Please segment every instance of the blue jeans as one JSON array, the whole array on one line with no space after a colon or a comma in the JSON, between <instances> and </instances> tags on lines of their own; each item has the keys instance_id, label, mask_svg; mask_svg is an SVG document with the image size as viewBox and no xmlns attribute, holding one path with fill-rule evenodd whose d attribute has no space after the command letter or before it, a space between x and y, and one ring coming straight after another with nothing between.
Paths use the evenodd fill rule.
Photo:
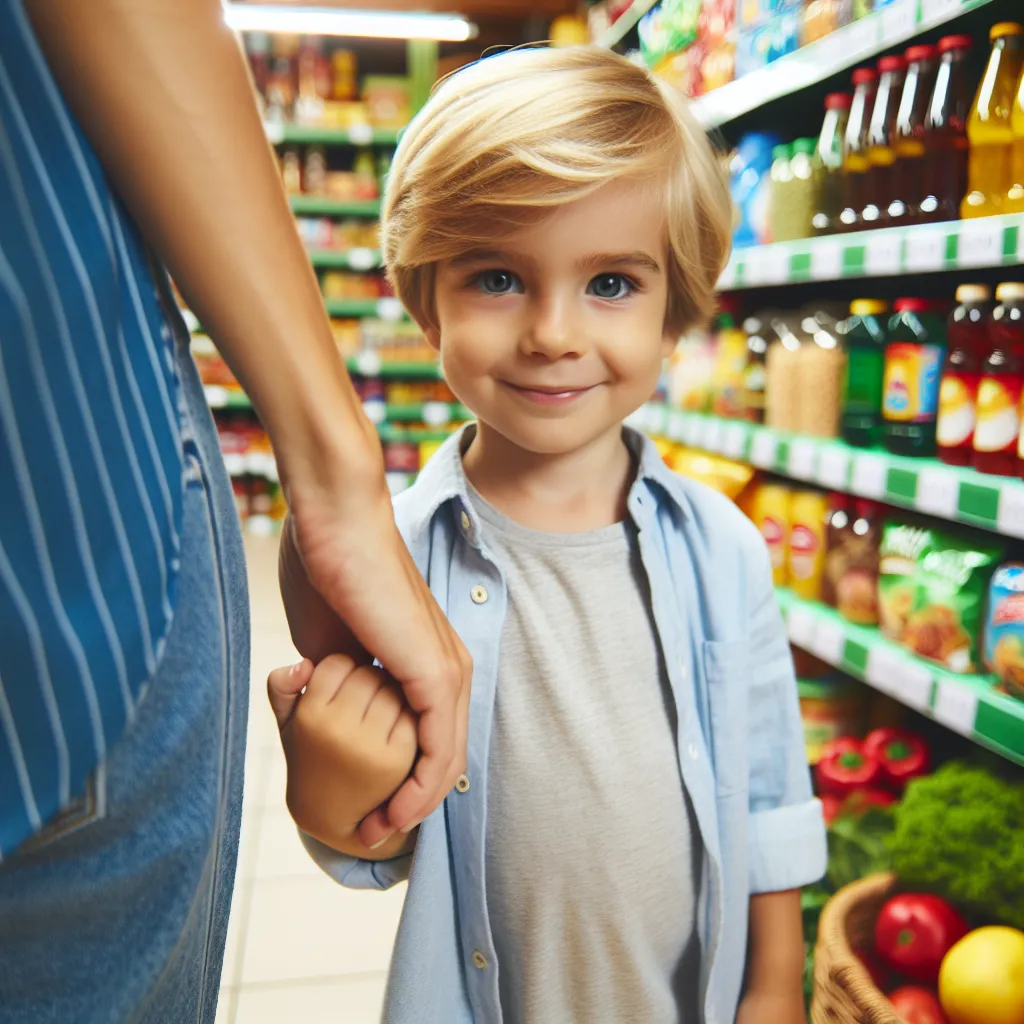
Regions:
<instances>
[{"instance_id":1,"label":"blue jeans","mask_svg":"<svg viewBox=\"0 0 1024 1024\"><path fill-rule=\"evenodd\" d=\"M96 774L78 812L59 835L31 842L0 866L0 1022L8 1024L119 1024L123 1022L182 1024L214 1021L235 869L241 808L249 675L249 613L244 556L234 503L214 430L180 319L175 317L175 354L182 384L181 409L187 454L178 606L161 663L149 683L134 722Z\"/></svg>"}]
</instances>

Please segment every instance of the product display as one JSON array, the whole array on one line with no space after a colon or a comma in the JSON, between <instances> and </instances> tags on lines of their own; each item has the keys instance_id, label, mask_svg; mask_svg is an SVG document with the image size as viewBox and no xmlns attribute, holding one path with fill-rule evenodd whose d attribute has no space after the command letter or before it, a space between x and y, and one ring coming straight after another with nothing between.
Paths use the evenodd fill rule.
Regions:
<instances>
[{"instance_id":1,"label":"product display","mask_svg":"<svg viewBox=\"0 0 1024 1024\"><path fill-rule=\"evenodd\" d=\"M1010 563L1000 567L992 577L988 598L985 650L985 663L993 671L1010 693L1024 700L1024 563Z\"/></svg>"}]
</instances>

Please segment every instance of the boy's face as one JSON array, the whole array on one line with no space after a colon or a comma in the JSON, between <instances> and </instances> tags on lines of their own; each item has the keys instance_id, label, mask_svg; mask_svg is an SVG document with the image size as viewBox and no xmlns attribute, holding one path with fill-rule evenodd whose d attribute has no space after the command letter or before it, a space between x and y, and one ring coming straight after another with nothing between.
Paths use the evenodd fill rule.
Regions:
<instances>
[{"instance_id":1,"label":"boy's face","mask_svg":"<svg viewBox=\"0 0 1024 1024\"><path fill-rule=\"evenodd\" d=\"M437 265L436 306L439 329L427 329L428 340L440 350L445 377L454 392L485 424L522 449L538 454L563 455L581 448L618 427L623 419L649 399L657 384L662 360L675 344L664 329L667 300L667 248L664 215L653 192L631 183L613 183L578 201L556 208L549 217L484 251L476 250Z\"/></svg>"}]
</instances>

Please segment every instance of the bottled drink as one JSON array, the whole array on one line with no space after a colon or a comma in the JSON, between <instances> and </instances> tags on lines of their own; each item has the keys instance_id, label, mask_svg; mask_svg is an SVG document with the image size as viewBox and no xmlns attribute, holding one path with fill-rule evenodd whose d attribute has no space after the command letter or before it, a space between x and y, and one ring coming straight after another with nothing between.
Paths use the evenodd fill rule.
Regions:
<instances>
[{"instance_id":1,"label":"bottled drink","mask_svg":"<svg viewBox=\"0 0 1024 1024\"><path fill-rule=\"evenodd\" d=\"M868 166L867 153L868 133L875 95L876 75L874 69L862 68L853 73L854 92L845 137L842 179L843 183L843 207L839 216L840 230L849 231L859 227L859 218L866 201L866 183Z\"/></svg>"},{"instance_id":2,"label":"bottled drink","mask_svg":"<svg viewBox=\"0 0 1024 1024\"><path fill-rule=\"evenodd\" d=\"M961 204L961 218L971 218L1003 213L1003 203L1011 184L1013 139L1011 125L1012 105L1024 58L1024 26L1011 22L1003 22L993 26L989 34L993 44L988 63L969 115L967 129L969 141L968 182L966 193Z\"/></svg>"},{"instance_id":3,"label":"bottled drink","mask_svg":"<svg viewBox=\"0 0 1024 1024\"><path fill-rule=\"evenodd\" d=\"M871 118L869 123L867 157L868 164L864 202L860 212L861 226L865 228L877 227L885 211L896 193L895 172L895 151L892 144L903 88L906 66L904 58L900 56L888 56L878 62L879 78Z\"/></svg>"},{"instance_id":4,"label":"bottled drink","mask_svg":"<svg viewBox=\"0 0 1024 1024\"><path fill-rule=\"evenodd\" d=\"M1011 119L1012 148L1011 167L1011 182L1005 205L1005 213L1024 213L1024 74L1023 72L1015 94Z\"/></svg>"},{"instance_id":5,"label":"bottled drink","mask_svg":"<svg viewBox=\"0 0 1024 1024\"><path fill-rule=\"evenodd\" d=\"M769 343L769 323L771 315L762 313L748 317L742 325L747 337L747 353L743 381L743 398L746 420L762 425L765 421L766 359Z\"/></svg>"},{"instance_id":6,"label":"bottled drink","mask_svg":"<svg viewBox=\"0 0 1024 1024\"><path fill-rule=\"evenodd\" d=\"M989 324L989 352L982 369L977 402L977 421L974 440L974 466L981 472L998 475L1016 475L1021 425L1020 411L1024 386L1024 283L1004 283L996 289L997 307L993 310Z\"/></svg>"},{"instance_id":7,"label":"bottled drink","mask_svg":"<svg viewBox=\"0 0 1024 1024\"><path fill-rule=\"evenodd\" d=\"M920 457L934 456L936 447L936 426L941 369L944 361L946 346L945 320L934 301L918 298L901 298L894 303L894 312L887 325L883 404L884 436L886 447L895 454Z\"/></svg>"},{"instance_id":8,"label":"bottled drink","mask_svg":"<svg viewBox=\"0 0 1024 1024\"><path fill-rule=\"evenodd\" d=\"M850 304L850 317L837 328L847 356L843 398L842 437L847 443L857 447L872 447L881 443L883 431L882 406L885 360L885 319L889 309L888 303L874 299L857 299Z\"/></svg>"},{"instance_id":9,"label":"bottled drink","mask_svg":"<svg viewBox=\"0 0 1024 1024\"><path fill-rule=\"evenodd\" d=\"M843 144L852 98L850 93L831 93L825 98L825 117L815 150L813 162L817 207L812 217L812 227L815 234L826 234L837 230L839 226L838 219L843 208L842 185Z\"/></svg>"},{"instance_id":10,"label":"bottled drink","mask_svg":"<svg viewBox=\"0 0 1024 1024\"><path fill-rule=\"evenodd\" d=\"M923 195L916 218L927 223L958 219L960 202L966 189L968 142L966 132L966 124L973 93L967 62L972 44L971 36L955 35L941 38L938 43L939 61L934 86L925 117Z\"/></svg>"},{"instance_id":11,"label":"bottled drink","mask_svg":"<svg viewBox=\"0 0 1024 1024\"><path fill-rule=\"evenodd\" d=\"M988 322L992 310L991 291L987 285L968 284L957 287L956 296L958 304L947 322L948 349L941 382L937 431L938 456L947 464L969 466L972 460L978 388L988 347Z\"/></svg>"},{"instance_id":12,"label":"bottled drink","mask_svg":"<svg viewBox=\"0 0 1024 1024\"><path fill-rule=\"evenodd\" d=\"M792 178L790 166L791 148L790 144L780 144L773 147L769 190L769 227L771 242L788 240L794 237L791 230L790 189Z\"/></svg>"},{"instance_id":13,"label":"bottled drink","mask_svg":"<svg viewBox=\"0 0 1024 1024\"><path fill-rule=\"evenodd\" d=\"M935 82L937 50L934 46L920 45L909 48L905 54L907 68L892 140L896 161L893 174L893 194L884 218L890 224L912 223L923 197L924 165L925 161L924 134L925 117Z\"/></svg>"},{"instance_id":14,"label":"bottled drink","mask_svg":"<svg viewBox=\"0 0 1024 1024\"><path fill-rule=\"evenodd\" d=\"M790 212L788 226L791 239L805 239L813 235L812 218L818 203L816 192L816 183L813 171L813 156L816 146L816 139L807 137L795 139L791 146L789 200Z\"/></svg>"}]
</instances>

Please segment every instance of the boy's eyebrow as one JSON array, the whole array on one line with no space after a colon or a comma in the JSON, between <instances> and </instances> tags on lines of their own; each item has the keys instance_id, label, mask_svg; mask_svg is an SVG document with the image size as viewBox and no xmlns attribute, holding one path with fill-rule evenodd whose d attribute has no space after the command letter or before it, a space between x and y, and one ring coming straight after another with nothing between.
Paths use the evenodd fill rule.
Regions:
<instances>
[{"instance_id":1,"label":"boy's eyebrow","mask_svg":"<svg viewBox=\"0 0 1024 1024\"><path fill-rule=\"evenodd\" d=\"M633 252L619 253L597 253L588 255L577 261L577 268L583 270L612 266L629 266L655 273L660 273L662 269L658 261L648 253L638 250ZM535 267L537 262L525 254L511 253L500 250L471 249L450 260L453 266L491 262L499 265L513 261Z\"/></svg>"},{"instance_id":2,"label":"boy's eyebrow","mask_svg":"<svg viewBox=\"0 0 1024 1024\"><path fill-rule=\"evenodd\" d=\"M492 263L496 265L505 265L511 262L535 266L537 262L525 254L512 253L497 249L471 249L451 259L450 263L454 266L483 263Z\"/></svg>"}]
</instances>

